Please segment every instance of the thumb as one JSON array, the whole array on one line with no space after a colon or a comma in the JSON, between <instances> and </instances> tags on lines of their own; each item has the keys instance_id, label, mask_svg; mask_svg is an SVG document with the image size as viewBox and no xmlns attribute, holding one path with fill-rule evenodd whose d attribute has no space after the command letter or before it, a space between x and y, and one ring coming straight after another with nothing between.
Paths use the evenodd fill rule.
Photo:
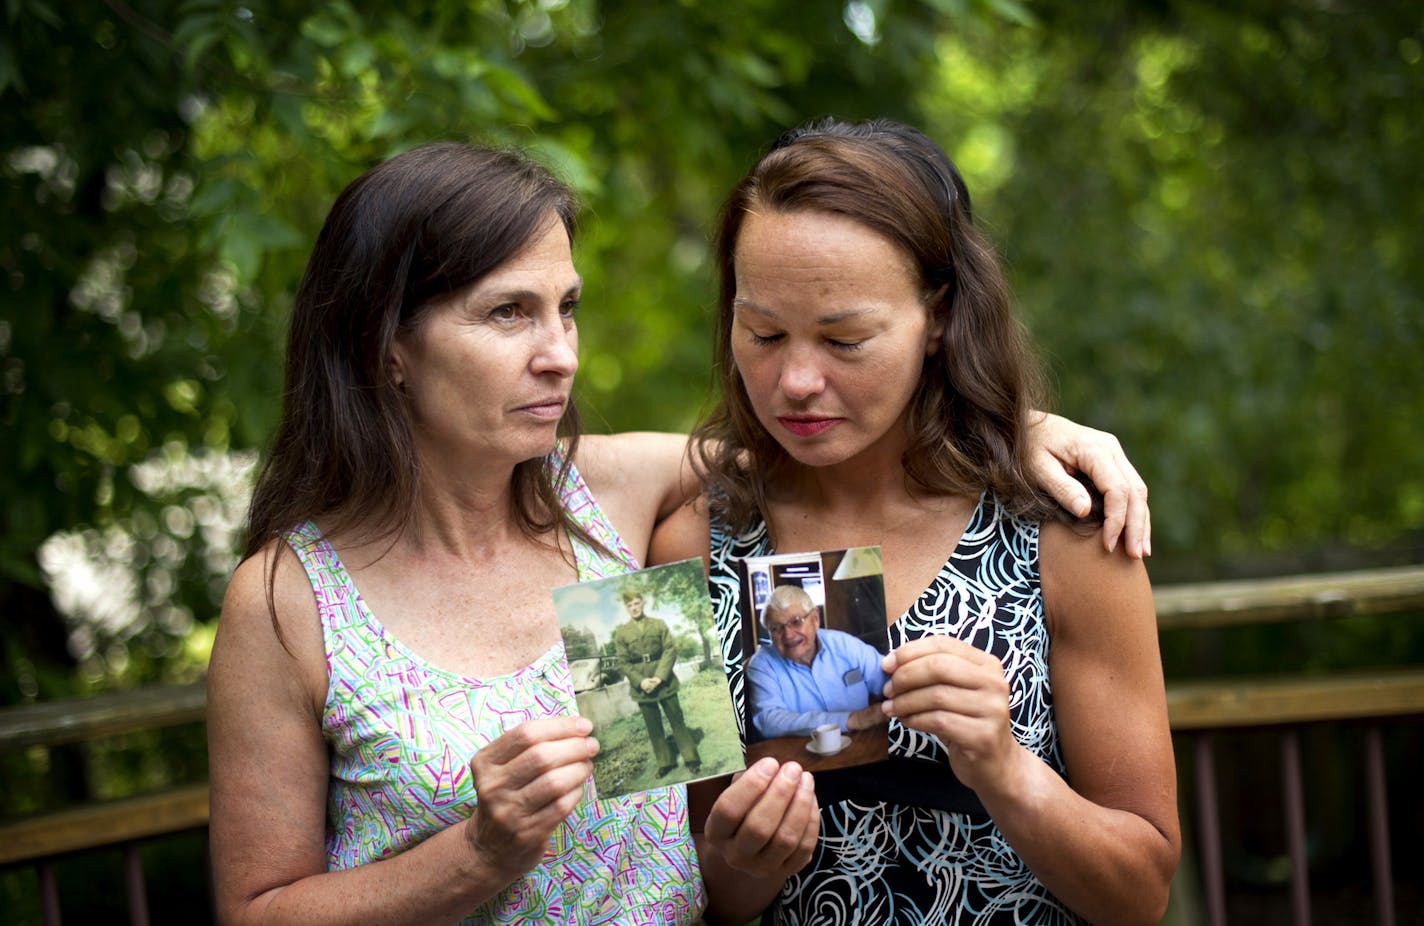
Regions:
<instances>
[{"instance_id":1,"label":"thumb","mask_svg":"<svg viewBox=\"0 0 1424 926\"><path fill-rule=\"evenodd\" d=\"M1033 455L1030 465L1035 479L1041 487L1066 509L1077 517L1082 517L1091 513L1091 499L1088 492L1078 480L1071 475L1059 459L1047 451L1039 451Z\"/></svg>"}]
</instances>

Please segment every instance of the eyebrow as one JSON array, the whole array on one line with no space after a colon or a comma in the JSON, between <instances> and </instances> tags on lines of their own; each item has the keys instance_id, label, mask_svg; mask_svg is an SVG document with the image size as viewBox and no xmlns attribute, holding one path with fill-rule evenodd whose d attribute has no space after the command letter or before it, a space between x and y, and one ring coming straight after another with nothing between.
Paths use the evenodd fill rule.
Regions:
<instances>
[{"instance_id":1,"label":"eyebrow","mask_svg":"<svg viewBox=\"0 0 1424 926\"><path fill-rule=\"evenodd\" d=\"M831 325L875 312L874 308L864 307L848 309L820 316L815 320L818 325ZM773 311L743 298L737 297L733 299L733 310L745 310L772 319L778 318L777 314Z\"/></svg>"},{"instance_id":2,"label":"eyebrow","mask_svg":"<svg viewBox=\"0 0 1424 926\"><path fill-rule=\"evenodd\" d=\"M532 290L524 289L512 289L508 290L493 290L480 294L480 298L487 300L500 302L513 301L529 301L541 299L543 294ZM580 276L564 292L564 297L581 291L584 281Z\"/></svg>"}]
</instances>

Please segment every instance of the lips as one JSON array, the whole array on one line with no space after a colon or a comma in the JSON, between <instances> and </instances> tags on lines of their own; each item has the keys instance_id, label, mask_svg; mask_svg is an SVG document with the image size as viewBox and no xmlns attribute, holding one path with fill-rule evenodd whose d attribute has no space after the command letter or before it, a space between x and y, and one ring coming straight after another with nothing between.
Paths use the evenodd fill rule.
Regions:
<instances>
[{"instance_id":1,"label":"lips","mask_svg":"<svg viewBox=\"0 0 1424 926\"><path fill-rule=\"evenodd\" d=\"M562 396L554 396L537 400L520 406L515 409L516 412L527 414L537 418L556 420L562 416L568 400Z\"/></svg>"},{"instance_id":2,"label":"lips","mask_svg":"<svg viewBox=\"0 0 1424 926\"><path fill-rule=\"evenodd\" d=\"M822 433L842 422L844 418L817 416L799 416L778 416L777 421L788 431L797 437L811 437Z\"/></svg>"}]
</instances>

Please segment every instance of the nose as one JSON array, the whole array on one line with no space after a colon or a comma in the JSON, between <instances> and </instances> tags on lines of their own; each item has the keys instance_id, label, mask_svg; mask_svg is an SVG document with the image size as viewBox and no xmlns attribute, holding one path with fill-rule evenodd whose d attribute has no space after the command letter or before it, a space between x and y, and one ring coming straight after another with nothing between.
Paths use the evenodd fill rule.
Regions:
<instances>
[{"instance_id":1,"label":"nose","mask_svg":"<svg viewBox=\"0 0 1424 926\"><path fill-rule=\"evenodd\" d=\"M540 374L553 374L562 377L572 377L578 368L578 344L577 329L571 320L561 316L551 321L543 322L536 326L535 336L537 341L531 363L533 371Z\"/></svg>"},{"instance_id":2,"label":"nose","mask_svg":"<svg viewBox=\"0 0 1424 926\"><path fill-rule=\"evenodd\" d=\"M813 350L793 346L786 353L782 366L778 385L785 396L794 401L800 401L815 395L824 389L824 379Z\"/></svg>"}]
</instances>

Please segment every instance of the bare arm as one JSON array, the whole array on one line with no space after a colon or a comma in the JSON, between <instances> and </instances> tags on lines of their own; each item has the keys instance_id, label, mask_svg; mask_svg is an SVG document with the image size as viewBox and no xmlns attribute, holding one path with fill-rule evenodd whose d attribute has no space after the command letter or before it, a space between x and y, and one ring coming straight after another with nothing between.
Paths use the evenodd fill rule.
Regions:
<instances>
[{"instance_id":1,"label":"bare arm","mask_svg":"<svg viewBox=\"0 0 1424 926\"><path fill-rule=\"evenodd\" d=\"M655 432L632 432L583 437L576 462L592 490L639 562L671 562L706 552L706 544L681 556L662 554L655 561L649 558L648 539L679 507L701 495L701 484L690 462L687 435ZM1121 540L1130 557L1139 558L1151 554L1151 529L1147 486L1112 434L1089 428L1053 414L1036 412L1029 431L1031 468L1034 479L1068 510L1080 516L1088 514L1090 498L1073 474L1084 473L1104 496L1103 546L1110 553Z\"/></svg>"},{"instance_id":2,"label":"bare arm","mask_svg":"<svg viewBox=\"0 0 1424 926\"><path fill-rule=\"evenodd\" d=\"M577 802L594 747L586 737L588 723L575 718L552 718L523 725L481 750L472 766L482 802L474 816L389 859L345 871L327 872L324 835L329 766L319 722L327 684L323 644L311 590L289 550L279 566L276 599L287 649L276 639L267 609L262 556L241 564L228 589L209 671L208 725L211 787L210 837L217 912L223 923L425 923L457 920L504 888L538 860L552 830Z\"/></svg>"},{"instance_id":3,"label":"bare arm","mask_svg":"<svg viewBox=\"0 0 1424 926\"><path fill-rule=\"evenodd\" d=\"M1076 536L1064 525L1045 524L1041 538L1042 584L1053 637L1050 667L1055 710L1069 781L1020 745L1009 730L1008 686L997 658L949 637L929 637L901 647L886 660L892 674L890 712L912 728L935 733L946 744L956 775L975 791L1007 839L1043 883L1068 906L1094 923L1157 923L1165 909L1169 884L1180 854L1174 768L1150 590L1142 564L1119 554L1107 554L1090 538Z\"/></svg>"},{"instance_id":4,"label":"bare arm","mask_svg":"<svg viewBox=\"0 0 1424 926\"><path fill-rule=\"evenodd\" d=\"M705 499L699 497L683 505L658 524L654 532L648 555L648 565L676 562L694 557L700 557L703 561L705 571L710 561L710 545L709 522Z\"/></svg>"}]
</instances>

